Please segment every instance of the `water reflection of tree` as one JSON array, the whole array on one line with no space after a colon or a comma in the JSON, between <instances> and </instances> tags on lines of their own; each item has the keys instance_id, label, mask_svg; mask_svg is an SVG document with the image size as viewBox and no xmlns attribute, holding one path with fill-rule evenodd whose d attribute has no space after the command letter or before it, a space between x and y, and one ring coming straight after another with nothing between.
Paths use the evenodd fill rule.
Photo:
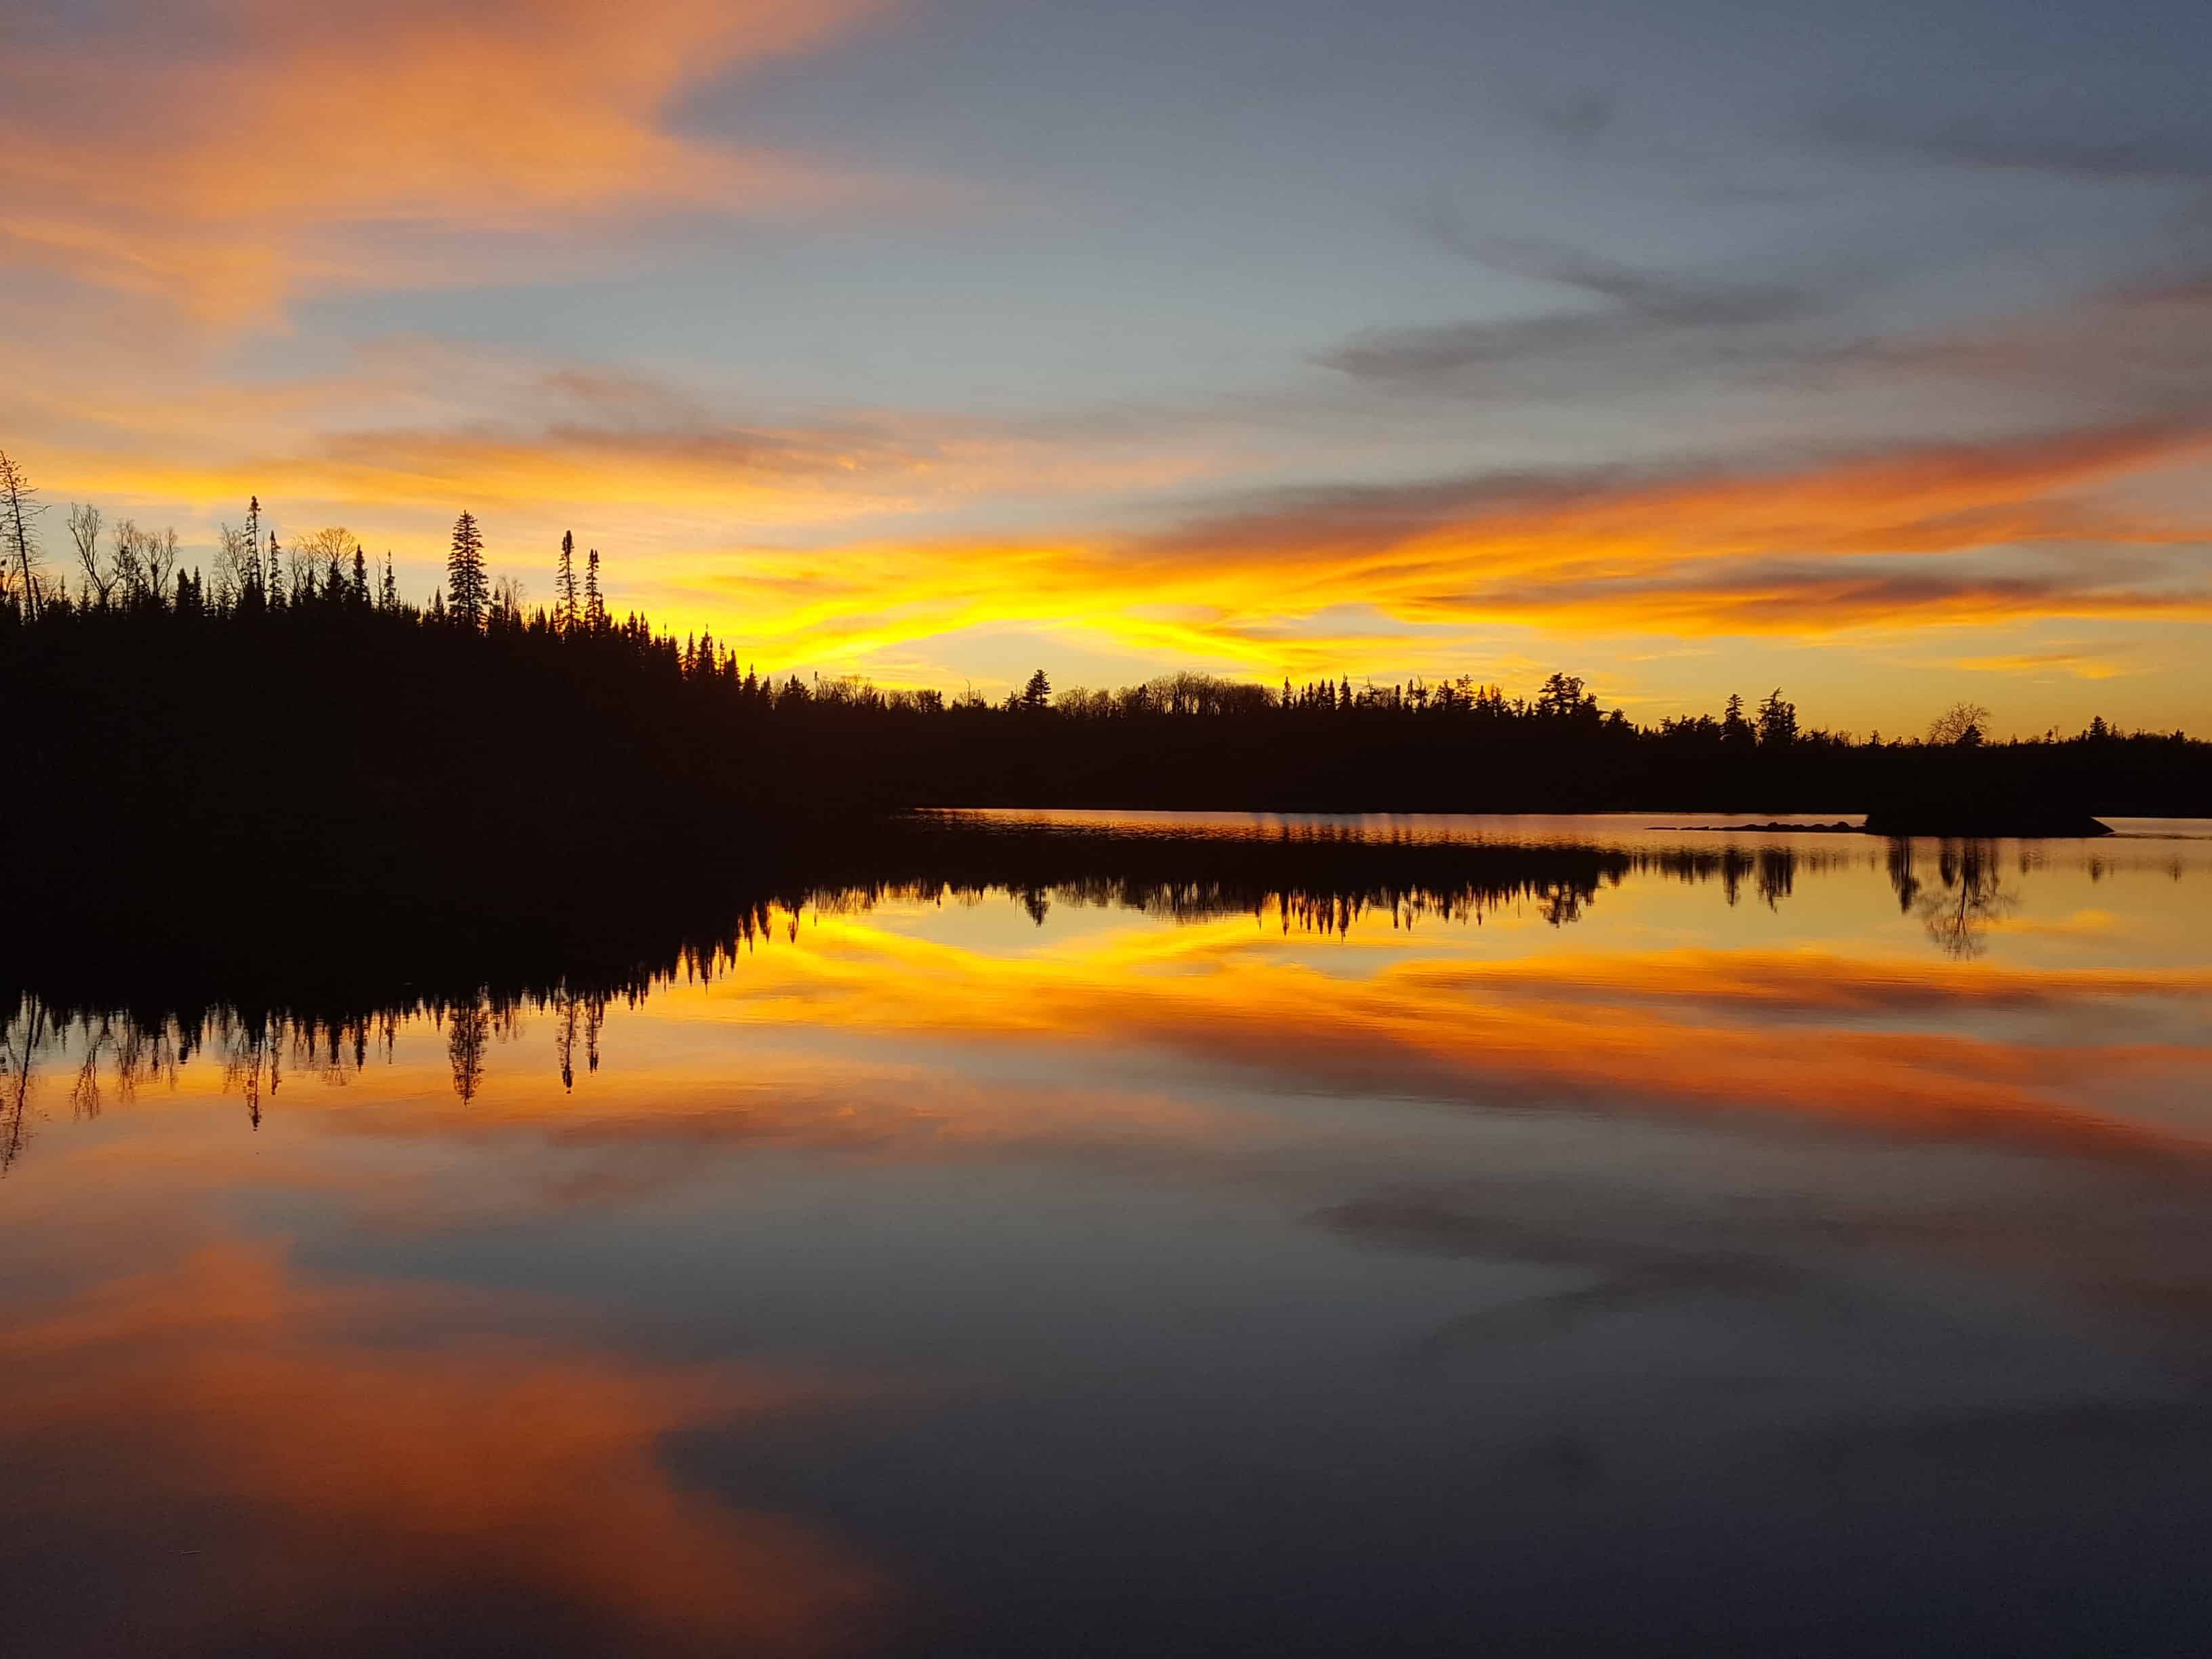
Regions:
<instances>
[{"instance_id":1,"label":"water reflection of tree","mask_svg":"<svg viewBox=\"0 0 2212 1659\"><path fill-rule=\"evenodd\" d=\"M416 1010L393 1007L341 1018L322 1019L219 1005L187 1015L143 1016L126 1007L68 1009L26 994L0 1023L0 1173L13 1165L29 1137L34 1079L42 1064L65 1067L72 1118L88 1121L154 1085L173 1089L195 1053L207 1053L219 1067L222 1089L245 1104L250 1126L258 1127L265 1108L289 1071L316 1077L326 1085L343 1085L368 1065L372 1033L380 1036L385 1058L390 1060L398 1024Z\"/></svg>"},{"instance_id":2,"label":"water reflection of tree","mask_svg":"<svg viewBox=\"0 0 2212 1659\"><path fill-rule=\"evenodd\" d=\"M1922 887L1915 871L1912 844L1909 840L1897 839L1889 843L1887 862L1888 877L1899 900L1900 914L1909 914Z\"/></svg>"},{"instance_id":3,"label":"water reflection of tree","mask_svg":"<svg viewBox=\"0 0 2212 1659\"><path fill-rule=\"evenodd\" d=\"M472 1101L483 1080L484 1054L489 1034L489 1016L480 993L446 1011L447 1048L454 1091L464 1103Z\"/></svg>"},{"instance_id":4,"label":"water reflection of tree","mask_svg":"<svg viewBox=\"0 0 2212 1659\"><path fill-rule=\"evenodd\" d=\"M217 1050L222 1057L224 1088L240 1097L246 1106L250 1126L258 1129L261 1122L264 1079L267 1094L273 1097L281 1082L281 1030L274 1029L274 1017L263 1012L248 1016L227 1008L214 1011Z\"/></svg>"},{"instance_id":5,"label":"water reflection of tree","mask_svg":"<svg viewBox=\"0 0 2212 1659\"><path fill-rule=\"evenodd\" d=\"M15 1006L4 1035L7 1042L0 1045L0 1085L5 1085L5 1099L0 1099L0 1174L13 1167L27 1139L27 1114L33 1061L46 1034L47 1012L37 997L25 997Z\"/></svg>"},{"instance_id":6,"label":"water reflection of tree","mask_svg":"<svg viewBox=\"0 0 2212 1659\"><path fill-rule=\"evenodd\" d=\"M579 1011L578 1000L564 981L555 994L556 1032L556 1052L559 1073L565 1091L574 1090L574 1049L578 1024Z\"/></svg>"},{"instance_id":7,"label":"water reflection of tree","mask_svg":"<svg viewBox=\"0 0 2212 1659\"><path fill-rule=\"evenodd\" d=\"M1800 872L1843 867L1856 854L1787 846L1649 848L1539 848L1425 842L1384 844L1306 836L1277 840L1222 836L1191 841L1061 833L1000 847L985 836L984 857L928 858L905 876L877 878L834 895L810 892L805 902L822 911L858 908L890 900L973 903L997 892L1012 896L1041 927L1055 902L1088 908L1128 908L1183 923L1243 915L1279 917L1282 930L1346 934L1369 912L1388 913L1395 927L1431 917L1478 925L1489 915L1526 903L1552 927L1577 923L1601 893L1632 876L1656 874L1690 884L1717 883L1732 907L1747 889L1772 908L1792 895ZM983 861L995 853L1021 873Z\"/></svg>"},{"instance_id":8,"label":"water reflection of tree","mask_svg":"<svg viewBox=\"0 0 2212 1659\"><path fill-rule=\"evenodd\" d=\"M167 1024L148 1026L122 1012L108 1011L74 1019L57 1015L40 998L28 995L19 1000L13 1015L0 1023L0 1173L12 1167L28 1139L33 1083L40 1059L49 1056L66 1062L74 1045L77 1063L69 1091L72 1118L85 1121L100 1117L111 1095L127 1103L143 1083L173 1081L187 1054Z\"/></svg>"},{"instance_id":9,"label":"water reflection of tree","mask_svg":"<svg viewBox=\"0 0 2212 1659\"><path fill-rule=\"evenodd\" d=\"M52 976L52 984L1 990L0 1080L0 1170L13 1164L27 1139L33 1067L65 1053L76 1060L72 1106L88 1118L151 1080L168 1080L204 1049L256 1126L283 1082L308 1076L342 1087L380 1055L392 1064L401 1025L421 1018L442 1034L455 1095L479 1099L495 1064L493 1048L516 1037L526 1010L546 1009L553 1018L552 1065L566 1090L600 1070L602 1034L610 1003L636 1005L669 982L712 983L755 951L799 937L802 917L864 913L886 903L1018 903L1042 927L1059 908L1127 908L1182 923L1242 915L1282 931L1342 938L1387 913L1392 926L1472 925L1510 910L1567 927L1632 878L1715 885L1731 905L1747 891L1778 907L1805 872L1866 867L1866 842L1815 848L1735 843L1653 848L1360 840L1331 834L1177 839L1085 833L920 836L887 848L859 871L830 870L723 910L719 924L688 933L623 918L613 939L561 954L556 972L538 979L525 967L494 975L473 959L457 971L429 951L331 975L305 1005L210 1000L204 988L252 980L251 965L176 986L106 956ZM1980 953L1988 927L2012 909L1990 843L1955 842L1940 849L1899 840L1887 847L1887 872L1902 913L1918 916L1938 948L1960 957Z\"/></svg>"},{"instance_id":10,"label":"water reflection of tree","mask_svg":"<svg viewBox=\"0 0 2212 1659\"><path fill-rule=\"evenodd\" d=\"M1922 922L1930 940L1948 955L1961 960L1978 957L1988 949L1988 928L2017 909L2018 897L2002 888L1997 847L1985 840L1943 843L1937 854L1935 872L1938 885L1930 888L1919 878L1913 844L1903 840L1892 842L1887 860L1888 873L1902 913L1913 915Z\"/></svg>"},{"instance_id":11,"label":"water reflection of tree","mask_svg":"<svg viewBox=\"0 0 2212 1659\"><path fill-rule=\"evenodd\" d=\"M88 1121L101 1115L110 1088L119 1101L129 1102L143 1083L157 1080L174 1081L179 1060L174 1036L166 1025L149 1028L125 1015L106 1012L81 1021L79 1066L70 1095L73 1117Z\"/></svg>"},{"instance_id":12,"label":"water reflection of tree","mask_svg":"<svg viewBox=\"0 0 2212 1659\"><path fill-rule=\"evenodd\" d=\"M1718 878L1727 903L1733 908L1739 902L1744 881L1750 878L1758 896L1772 910L1794 891L1796 875L1802 855L1796 849L1785 846L1768 846L1750 849L1732 846L1721 849L1710 867L1710 876L1702 862L1689 866L1690 879Z\"/></svg>"},{"instance_id":13,"label":"water reflection of tree","mask_svg":"<svg viewBox=\"0 0 2212 1659\"><path fill-rule=\"evenodd\" d=\"M612 1000L636 1006L658 986L679 979L708 983L778 936L794 941L802 915L863 913L887 902L971 904L1010 897L1042 927L1055 906L1128 908L1186 922L1247 914L1296 931L1346 937L1370 915L1389 914L1395 927L1430 921L1477 925L1506 907L1525 906L1553 927L1574 925L1603 891L1640 872L1695 883L1717 881L1732 903L1747 881L1771 905L1790 892L1799 862L1839 863L1842 855L1783 847L1637 849L1375 840L1332 834L1193 841L1099 835L919 836L880 860L863 879L826 872L773 897L735 906L732 920L660 951L599 953L595 967L569 967L549 982L480 980L466 989L378 995L373 976L364 994L288 1007L265 1000L193 1005L159 981L112 981L112 989L46 1001L25 990L1 1027L0 1169L13 1164L27 1136L32 1073L41 1058L72 1054L76 1062L70 1098L78 1117L94 1117L144 1083L160 1079L172 1085L195 1053L204 1051L219 1066L222 1085L258 1128L286 1080L308 1076L342 1087L370 1064L373 1048L391 1064L400 1024L427 1018L442 1032L454 1094L472 1103L486 1086L494 1047L516 1036L525 1008L547 1008L554 1018L553 1062L565 1090L598 1073L606 1011ZM440 984L435 963L401 964ZM114 969L104 961L88 978L108 987Z\"/></svg>"}]
</instances>

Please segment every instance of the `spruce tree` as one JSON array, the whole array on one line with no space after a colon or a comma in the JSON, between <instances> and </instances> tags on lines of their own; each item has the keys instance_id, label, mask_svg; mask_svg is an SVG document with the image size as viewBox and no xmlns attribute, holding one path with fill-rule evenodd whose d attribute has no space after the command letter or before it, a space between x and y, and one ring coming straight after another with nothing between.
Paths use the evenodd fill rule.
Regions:
<instances>
[{"instance_id":1,"label":"spruce tree","mask_svg":"<svg viewBox=\"0 0 2212 1659\"><path fill-rule=\"evenodd\" d=\"M1723 744L1731 747L1755 742L1755 732L1743 714L1743 701L1740 694L1731 694L1727 701L1721 726L1721 738Z\"/></svg>"},{"instance_id":2,"label":"spruce tree","mask_svg":"<svg viewBox=\"0 0 2212 1659\"><path fill-rule=\"evenodd\" d=\"M483 557L483 538L471 514L465 511L458 517L453 532L448 560L449 617L471 632L482 632L489 596Z\"/></svg>"},{"instance_id":3,"label":"spruce tree","mask_svg":"<svg viewBox=\"0 0 2212 1659\"><path fill-rule=\"evenodd\" d=\"M565 635L574 631L580 621L577 583L573 558L573 532L564 532L561 545L553 621L556 633Z\"/></svg>"},{"instance_id":4,"label":"spruce tree","mask_svg":"<svg viewBox=\"0 0 2212 1659\"><path fill-rule=\"evenodd\" d=\"M595 548L588 550L585 582L586 605L585 622L587 631L595 635L604 630L606 625L606 615L599 579L599 555Z\"/></svg>"},{"instance_id":5,"label":"spruce tree","mask_svg":"<svg viewBox=\"0 0 2212 1659\"><path fill-rule=\"evenodd\" d=\"M1759 740L1762 746L1784 746L1796 741L1798 732L1796 706L1783 696L1778 686L1759 706L1756 723Z\"/></svg>"}]
</instances>

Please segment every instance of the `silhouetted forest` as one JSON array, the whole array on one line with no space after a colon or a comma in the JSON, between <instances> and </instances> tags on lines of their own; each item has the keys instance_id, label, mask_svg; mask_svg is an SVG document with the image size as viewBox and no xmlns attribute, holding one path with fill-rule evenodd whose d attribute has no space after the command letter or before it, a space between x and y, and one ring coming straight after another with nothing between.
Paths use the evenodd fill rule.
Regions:
<instances>
[{"instance_id":1,"label":"silhouetted forest","mask_svg":"<svg viewBox=\"0 0 2212 1659\"><path fill-rule=\"evenodd\" d=\"M141 912L203 890L264 908L301 906L318 894L371 892L441 918L552 905L587 887L692 884L912 806L992 805L1300 811L1847 812L1934 798L1999 805L2059 800L2086 812L2212 815L2212 746L2180 735L2114 732L2100 719L2074 736L1987 742L1983 710L1954 709L1923 738L1861 738L1804 726L1782 691L1708 715L1638 726L1561 672L1526 699L1473 679L1376 685L1340 678L1273 688L1185 672L1115 692L1054 691L1043 671L1004 701L757 674L721 640L675 636L607 607L598 552L549 549L553 602L531 607L514 584L488 576L483 533L465 513L454 526L446 585L419 605L342 530L283 547L252 501L211 570L182 568L176 539L72 508L73 574L39 551L34 501L11 465L0 478L0 683L20 809L3 816L10 868L74 884L90 875Z\"/></svg>"}]
</instances>

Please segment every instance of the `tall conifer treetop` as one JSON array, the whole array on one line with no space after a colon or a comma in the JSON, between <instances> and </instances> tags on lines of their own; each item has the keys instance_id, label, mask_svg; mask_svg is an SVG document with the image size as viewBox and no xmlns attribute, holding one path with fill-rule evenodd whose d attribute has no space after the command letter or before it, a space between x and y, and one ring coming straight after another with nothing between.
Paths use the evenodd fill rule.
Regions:
<instances>
[{"instance_id":1,"label":"tall conifer treetop","mask_svg":"<svg viewBox=\"0 0 2212 1659\"><path fill-rule=\"evenodd\" d=\"M454 622L473 632L482 630L489 597L483 556L483 538L472 514L465 511L458 517L453 532L448 557L447 613Z\"/></svg>"},{"instance_id":2,"label":"tall conifer treetop","mask_svg":"<svg viewBox=\"0 0 2212 1659\"><path fill-rule=\"evenodd\" d=\"M565 635L577 628L580 618L578 586L573 558L574 538L572 531L563 532L556 577L553 624L556 631Z\"/></svg>"}]
</instances>

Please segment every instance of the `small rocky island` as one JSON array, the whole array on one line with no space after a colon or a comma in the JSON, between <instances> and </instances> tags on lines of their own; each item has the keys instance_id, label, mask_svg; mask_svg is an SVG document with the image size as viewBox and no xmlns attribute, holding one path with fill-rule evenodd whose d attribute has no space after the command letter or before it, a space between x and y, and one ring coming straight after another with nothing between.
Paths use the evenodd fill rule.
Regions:
<instances>
[{"instance_id":1,"label":"small rocky island","mask_svg":"<svg viewBox=\"0 0 2212 1659\"><path fill-rule=\"evenodd\" d=\"M2084 811L2053 806L1995 810L1964 804L1920 808L1893 807L1869 813L1863 828L1865 833L1887 836L1929 836L1984 839L2010 838L2030 839L2086 838L2114 834L2110 826Z\"/></svg>"},{"instance_id":2,"label":"small rocky island","mask_svg":"<svg viewBox=\"0 0 2212 1659\"><path fill-rule=\"evenodd\" d=\"M2100 837L2115 833L2110 826L2088 813L2073 809L2039 807L1992 807L1984 803L1924 803L1887 805L1869 813L1863 824L1840 819L1829 822L1751 822L1719 825L1652 825L1655 830L1696 833L1741 834L1863 834L1889 837L1933 837L1962 839L2047 839Z\"/></svg>"},{"instance_id":3,"label":"small rocky island","mask_svg":"<svg viewBox=\"0 0 2212 1659\"><path fill-rule=\"evenodd\" d=\"M2061 792L2035 788L1984 769L1960 767L1948 775L1923 775L1911 787L1893 788L1869 804L1864 832L1884 836L1931 836L1967 838L2080 838L2107 836L2114 832L2079 803L2064 799Z\"/></svg>"}]
</instances>

